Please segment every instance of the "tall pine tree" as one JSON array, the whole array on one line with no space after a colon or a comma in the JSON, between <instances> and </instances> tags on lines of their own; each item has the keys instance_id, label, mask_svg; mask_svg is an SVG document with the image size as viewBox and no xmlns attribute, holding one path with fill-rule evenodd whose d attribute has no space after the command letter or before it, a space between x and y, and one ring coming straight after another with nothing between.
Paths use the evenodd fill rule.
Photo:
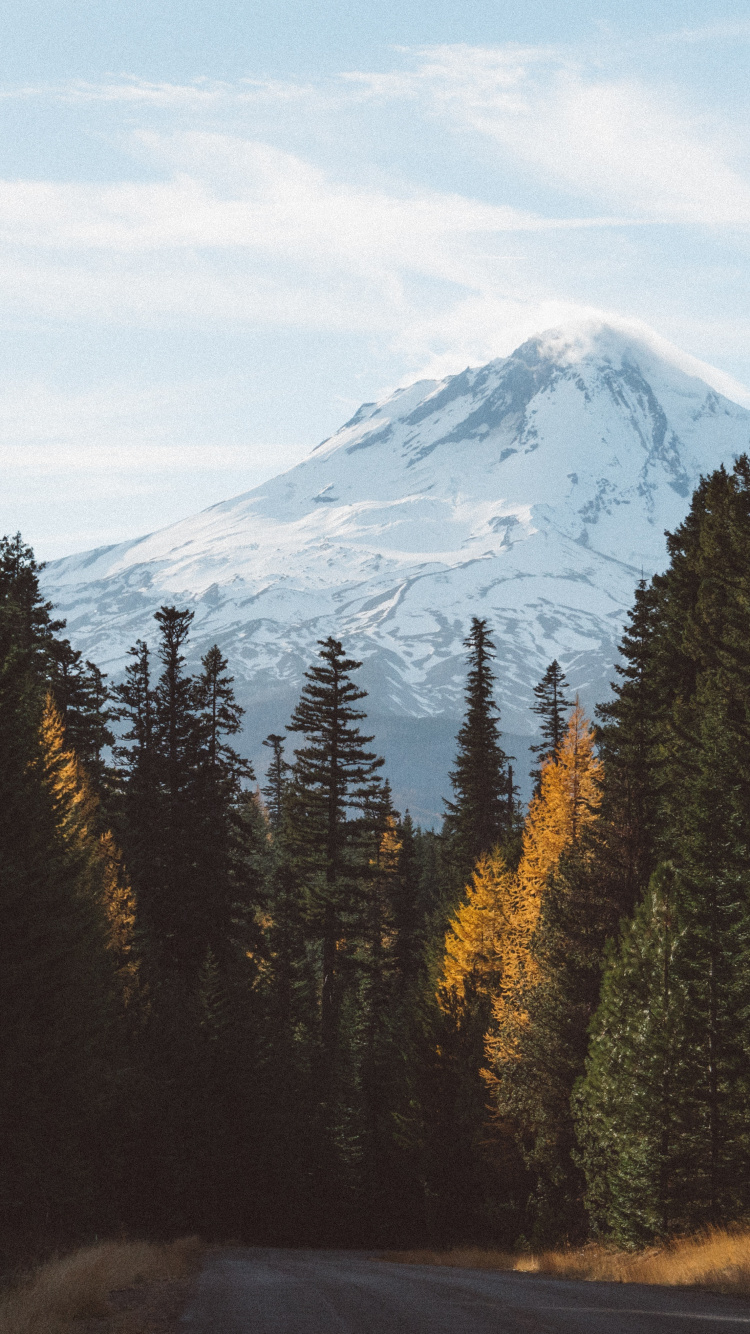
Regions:
<instances>
[{"instance_id":1,"label":"tall pine tree","mask_svg":"<svg viewBox=\"0 0 750 1334\"><path fill-rule=\"evenodd\" d=\"M272 749L273 754L267 770L266 783L261 791L266 800L272 830L277 833L281 828L283 816L284 790L290 766L284 759L284 736L277 734L270 734L263 740L263 745Z\"/></svg>"},{"instance_id":2,"label":"tall pine tree","mask_svg":"<svg viewBox=\"0 0 750 1334\"><path fill-rule=\"evenodd\" d=\"M380 787L378 772L384 761L367 748L374 738L360 734L358 724L367 715L355 706L367 696L349 678L362 664L346 657L340 641L330 638L321 642L320 661L306 672L306 684L287 730L303 734L307 744L296 749L289 806L296 852L309 881L312 913L321 942L321 1037L324 1050L330 1057L337 1047L340 995L337 944L347 906L347 888L357 851L349 821L351 814L371 807Z\"/></svg>"},{"instance_id":3,"label":"tall pine tree","mask_svg":"<svg viewBox=\"0 0 750 1334\"><path fill-rule=\"evenodd\" d=\"M540 726L541 741L530 746L530 751L538 757L537 765L531 772L530 776L534 781L534 794L539 795L541 788L541 775L544 764L557 756L565 731L565 712L572 707L573 702L565 693L569 685L556 659L546 669L541 681L534 687L535 703L531 709L541 719Z\"/></svg>"},{"instance_id":4,"label":"tall pine tree","mask_svg":"<svg viewBox=\"0 0 750 1334\"><path fill-rule=\"evenodd\" d=\"M619 695L604 717L603 748L608 773L603 806L608 824L606 875L620 847L621 882L639 896L637 909L608 965L587 1074L578 1096L578 1121L592 1211L599 1226L629 1241L744 1216L748 1208L748 1139L741 1111L750 1051L746 986L750 918L745 890L750 842L750 665L746 629L750 573L750 462L740 457L730 475L723 468L701 480L685 522L668 539L670 567L639 592L625 676ZM658 864L661 868L647 885L642 882Z\"/></svg>"},{"instance_id":5,"label":"tall pine tree","mask_svg":"<svg viewBox=\"0 0 750 1334\"><path fill-rule=\"evenodd\" d=\"M509 788L508 759L501 746L498 707L494 698L495 677L491 666L495 651L485 620L474 617L465 644L468 651L468 675L465 695L466 707L465 719L457 737L457 759L450 777L454 798L445 802L447 811L443 826L443 834L449 843L455 868L456 888L463 886L479 858L501 844L512 828L512 796L509 809L508 792Z\"/></svg>"}]
</instances>

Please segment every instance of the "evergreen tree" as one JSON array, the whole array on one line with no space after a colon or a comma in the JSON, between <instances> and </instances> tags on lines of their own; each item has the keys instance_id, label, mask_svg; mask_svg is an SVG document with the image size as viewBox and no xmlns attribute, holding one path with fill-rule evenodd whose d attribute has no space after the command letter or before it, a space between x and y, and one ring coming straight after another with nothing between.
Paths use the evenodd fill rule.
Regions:
<instances>
[{"instance_id":1,"label":"evergreen tree","mask_svg":"<svg viewBox=\"0 0 750 1334\"><path fill-rule=\"evenodd\" d=\"M284 736L277 734L269 734L262 743L273 750L273 757L268 767L265 786L261 789L266 801L272 830L276 833L280 830L283 818L284 789L291 766L284 760Z\"/></svg>"},{"instance_id":2,"label":"evergreen tree","mask_svg":"<svg viewBox=\"0 0 750 1334\"><path fill-rule=\"evenodd\" d=\"M407 995L418 982L425 963L425 951L431 930L431 917L434 910L434 880L424 875L424 859L422 853L425 838L421 830L416 830L408 809L402 821L397 823L398 850L397 872L392 887L392 893L395 939L395 965L400 995Z\"/></svg>"},{"instance_id":3,"label":"evergreen tree","mask_svg":"<svg viewBox=\"0 0 750 1334\"><path fill-rule=\"evenodd\" d=\"M720 689L714 694L706 682L700 691L704 708L697 765L683 791L685 840L680 866L662 863L609 963L586 1076L577 1097L578 1127L587 1177L589 1206L597 1226L630 1244L744 1216L749 1204L750 1139L745 1112L749 1091L750 1034L745 1017L750 1011L747 965L750 925L743 885L746 874L746 849L735 840L747 799L746 779Z\"/></svg>"},{"instance_id":4,"label":"evergreen tree","mask_svg":"<svg viewBox=\"0 0 750 1334\"><path fill-rule=\"evenodd\" d=\"M103 795L107 773L102 754L114 741L109 725L112 718L104 676L95 664L82 661L82 657L60 633L66 622L51 619L52 604L43 599L39 589L39 575L44 567L36 562L32 551L18 533L12 538L0 537L0 600L13 624L14 652L26 654L29 667L52 693L65 725L67 742L85 766L90 783L94 782L99 795Z\"/></svg>"},{"instance_id":5,"label":"evergreen tree","mask_svg":"<svg viewBox=\"0 0 750 1334\"><path fill-rule=\"evenodd\" d=\"M241 728L242 712L236 702L226 660L215 645L204 655L197 678L186 672L185 649L193 613L166 606L158 612L160 676L153 683L149 648L141 640L131 651L131 661L116 695L127 730L117 750L121 794L120 828L138 902L137 922L144 957L142 971L150 1000L136 1055L142 1094L135 1120L143 1145L141 1192L150 1191L152 1225L160 1227L215 1226L224 1207L225 1219L242 1219L255 1126L251 1095L259 1058L255 1033L259 1011L253 995L262 964L262 930L256 918L263 900L262 882L266 826L256 801L244 786L253 772L230 743ZM219 994L227 1016L218 1029L208 1011Z\"/></svg>"},{"instance_id":6,"label":"evergreen tree","mask_svg":"<svg viewBox=\"0 0 750 1334\"><path fill-rule=\"evenodd\" d=\"M185 672L184 648L194 613L164 606L155 616L161 632L158 654L163 669L156 683L152 684L149 648L141 640L132 650L125 681L116 691L121 717L130 727L117 751L124 794L123 842L138 898L140 920L150 948L163 966L181 969L194 979L205 955L200 887L196 882L196 861L203 834L196 798L196 781L201 738L194 680Z\"/></svg>"},{"instance_id":7,"label":"evergreen tree","mask_svg":"<svg viewBox=\"0 0 750 1334\"><path fill-rule=\"evenodd\" d=\"M539 977L526 996L527 1024L519 1036L516 1063L502 1065L499 1111L512 1123L531 1175L525 1225L526 1234L535 1246L579 1242L587 1235L583 1179L578 1162L575 1130L570 1102L573 1087L584 1070L592 1018L599 1001L603 960L607 939L616 932L619 918L618 905L596 863L598 822L584 831L577 847L566 852L548 878L532 947Z\"/></svg>"},{"instance_id":8,"label":"evergreen tree","mask_svg":"<svg viewBox=\"0 0 750 1334\"><path fill-rule=\"evenodd\" d=\"M305 895L294 853L295 843L283 812L281 826L270 845L270 862L265 879L267 893L265 959L256 990L262 1006L259 1022L260 1076L254 1091L255 1100L260 1100L255 1173L251 1174L257 1211L253 1220L255 1230L277 1244L315 1243L325 1231L329 1189L320 1190L320 1160L327 1161L319 1074L320 1026L318 996L319 976L316 942L310 939Z\"/></svg>"},{"instance_id":9,"label":"evergreen tree","mask_svg":"<svg viewBox=\"0 0 750 1334\"><path fill-rule=\"evenodd\" d=\"M141 921L151 945L165 966L179 968L195 982L209 946L217 958L224 958L232 935L231 923L237 900L254 896L256 887L241 889L242 843L247 833L254 849L257 837L242 814L244 785L252 776L252 768L228 742L241 730L242 711L236 701L226 659L215 645L203 656L201 674L195 679L186 672L184 651L194 613L166 606L154 615L161 632L158 653L163 671L152 685L149 649L141 640L131 651L125 680L116 690L120 718L130 725L117 749L123 793L123 839L140 906ZM250 862L246 864L251 882L254 878Z\"/></svg>"},{"instance_id":10,"label":"evergreen tree","mask_svg":"<svg viewBox=\"0 0 750 1334\"><path fill-rule=\"evenodd\" d=\"M216 782L220 775L231 781L254 778L251 765L240 757L225 739L241 733L244 711L236 701L232 678L228 671L228 663L217 645L213 645L202 659L202 672L196 684L203 765Z\"/></svg>"},{"instance_id":11,"label":"evergreen tree","mask_svg":"<svg viewBox=\"0 0 750 1334\"><path fill-rule=\"evenodd\" d=\"M117 995L114 962L110 955L104 868L98 836L93 831L96 802L74 756L64 749L62 722L49 696L43 702L38 677L19 674L11 650L0 659L0 732L3 737L3 764L0 779L0 908L2 947L0 974L0 1136L3 1146L0 1170L4 1236L36 1244L41 1236L65 1238L75 1230L116 1222L117 1152L115 1100L117 1072Z\"/></svg>"},{"instance_id":12,"label":"evergreen tree","mask_svg":"<svg viewBox=\"0 0 750 1334\"><path fill-rule=\"evenodd\" d=\"M523 854L516 874L494 875L495 895L477 895L477 909L488 899L486 914L496 924L491 939L494 968L499 976L486 1043L490 1066L487 1076L496 1100L498 1122L510 1132L531 1176L526 1225L535 1244L547 1244L581 1230L580 1188L572 1163L573 1134L569 1103L573 1082L582 1068L586 1045L586 1030L598 993L598 958L591 978L590 936L594 936L600 951L604 944L596 883L589 882L590 836L596 824L600 799L601 766L594 752L592 732L577 701L556 756L543 766L541 795L532 799L523 838Z\"/></svg>"},{"instance_id":13,"label":"evergreen tree","mask_svg":"<svg viewBox=\"0 0 750 1334\"><path fill-rule=\"evenodd\" d=\"M569 685L556 659L552 661L540 682L533 688L536 701L531 710L541 718L540 730L541 741L530 746L530 751L539 757L537 765L529 774L534 781L534 794L539 795L541 788L541 775L544 764L557 756L565 731L565 711L573 706L573 701L564 694Z\"/></svg>"},{"instance_id":14,"label":"evergreen tree","mask_svg":"<svg viewBox=\"0 0 750 1334\"><path fill-rule=\"evenodd\" d=\"M312 915L322 945L321 1034L324 1051L330 1056L336 1051L340 996L337 943L346 906L346 882L352 870L352 847L348 818L349 812L368 808L379 790L378 771L384 762L367 748L373 737L362 736L357 725L367 714L354 706L367 695L355 686L348 675L362 664L345 656L342 645L333 637L321 642L320 663L306 672L306 684L287 730L304 734L307 744L295 750L290 801L290 816L296 853L309 878Z\"/></svg>"},{"instance_id":15,"label":"evergreen tree","mask_svg":"<svg viewBox=\"0 0 750 1334\"><path fill-rule=\"evenodd\" d=\"M67 742L85 766L91 781L95 783L100 796L104 794L109 777L103 753L114 745L114 737L109 725L115 712L110 708L106 677L94 663L82 661L82 654L71 646L67 640L55 639L50 647L50 681L53 694L65 727Z\"/></svg>"},{"instance_id":16,"label":"evergreen tree","mask_svg":"<svg viewBox=\"0 0 750 1334\"><path fill-rule=\"evenodd\" d=\"M630 895L639 899L637 910L608 966L587 1074L576 1103L590 1205L598 1226L630 1241L743 1216L747 1209L748 1145L742 1113L750 1036L747 1025L746 962L750 923L745 890L750 842L750 655L747 648L746 611L750 582L750 462L741 457L730 475L723 468L701 480L685 522L668 539L670 567L638 592L621 688L603 715L602 748L607 768L601 868L624 900ZM643 885L659 863L659 876Z\"/></svg>"},{"instance_id":17,"label":"evergreen tree","mask_svg":"<svg viewBox=\"0 0 750 1334\"><path fill-rule=\"evenodd\" d=\"M202 671L195 684L198 737L197 770L192 798L201 828L201 840L195 868L203 919L202 933L206 948L221 962L232 952L233 922L242 924L245 932L251 930L250 919L259 899L258 876L254 861L261 830L254 818L255 798L247 798L243 785L254 778L252 767L227 741L241 732L243 711L237 703L227 661L215 645L202 658Z\"/></svg>"},{"instance_id":18,"label":"evergreen tree","mask_svg":"<svg viewBox=\"0 0 750 1334\"><path fill-rule=\"evenodd\" d=\"M137 892L139 905L139 927L142 935L148 939L151 926L151 905L157 901L160 893L160 864L163 833L163 809L156 735L155 709L150 650L144 641L139 640L128 652L129 660L124 679L113 690L116 718L127 726L113 750L118 783L117 832L126 854L128 868Z\"/></svg>"},{"instance_id":19,"label":"evergreen tree","mask_svg":"<svg viewBox=\"0 0 750 1334\"><path fill-rule=\"evenodd\" d=\"M69 745L83 709L72 703L67 727L51 694L57 660L72 653L39 590L39 571L31 550L17 537L0 539L0 733L4 749L0 782L0 911L4 955L0 968L0 1116L3 1151L0 1165L3 1238L30 1239L36 1245L42 1235L65 1239L81 1228L114 1226L122 1220L124 1076L127 1064L122 1020L135 992L137 966L132 940L132 898L119 853L102 820L91 777ZM96 727L107 723L88 700L89 719Z\"/></svg>"},{"instance_id":20,"label":"evergreen tree","mask_svg":"<svg viewBox=\"0 0 750 1334\"><path fill-rule=\"evenodd\" d=\"M466 705L465 719L457 737L458 752L455 767L450 776L455 798L445 802L447 811L442 832L450 843L455 864L456 887L463 885L478 859L503 841L512 828L508 797L508 759L500 746L499 709L494 700L494 675L491 664L494 657L494 645L487 630L487 621L474 617L465 644L468 650L469 670L465 695Z\"/></svg>"},{"instance_id":21,"label":"evergreen tree","mask_svg":"<svg viewBox=\"0 0 750 1334\"><path fill-rule=\"evenodd\" d=\"M586 1201L594 1229L629 1246L673 1233L679 1221L672 1207L673 1177L678 1166L675 1156L676 1068L681 1067L687 1039L685 997L681 987L675 988L674 954L681 928L675 901L673 870L665 866L657 871L632 920L624 926L618 949L609 948L600 1004L593 1027L586 1076L576 1088L573 1100L579 1144L588 1187Z\"/></svg>"},{"instance_id":22,"label":"evergreen tree","mask_svg":"<svg viewBox=\"0 0 750 1334\"><path fill-rule=\"evenodd\" d=\"M630 913L645 890L657 863L657 837L664 748L660 740L671 695L657 679L659 600L656 588L641 581L637 587L634 607L619 647L621 660L614 668L619 679L612 683L613 700L598 708L597 746L604 768L604 776L596 858L600 873L619 902L620 914Z\"/></svg>"},{"instance_id":23,"label":"evergreen tree","mask_svg":"<svg viewBox=\"0 0 750 1334\"><path fill-rule=\"evenodd\" d=\"M52 604L42 598L39 588L39 575L43 567L36 562L31 548L24 544L19 532L13 537L3 536L0 540L0 603L9 643L11 634L14 653L28 655L28 666L36 671L38 676L47 680L49 671L49 657L53 650L56 635L64 626L64 622L51 620Z\"/></svg>"}]
</instances>

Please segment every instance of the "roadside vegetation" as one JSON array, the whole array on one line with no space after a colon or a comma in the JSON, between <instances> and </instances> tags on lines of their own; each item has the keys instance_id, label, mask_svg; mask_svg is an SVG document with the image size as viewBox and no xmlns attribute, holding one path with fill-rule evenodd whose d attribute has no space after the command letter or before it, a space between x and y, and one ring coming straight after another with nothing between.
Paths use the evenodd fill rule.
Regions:
<instances>
[{"instance_id":1,"label":"roadside vegetation","mask_svg":"<svg viewBox=\"0 0 750 1334\"><path fill-rule=\"evenodd\" d=\"M536 1274L582 1280L674 1286L694 1286L729 1295L750 1297L750 1231L714 1228L696 1236L677 1239L668 1244L634 1252L593 1244L576 1249L513 1254L492 1248L456 1247L445 1251L419 1250L385 1253L379 1259L393 1263L455 1267Z\"/></svg>"},{"instance_id":2,"label":"roadside vegetation","mask_svg":"<svg viewBox=\"0 0 750 1334\"><path fill-rule=\"evenodd\" d=\"M139 1285L169 1282L185 1278L193 1272L204 1249L197 1238L185 1238L166 1244L110 1241L80 1249L44 1264L19 1280L0 1300L0 1334L81 1334L82 1321L97 1320L96 1329L105 1334L140 1334L139 1318L129 1313L121 1315L113 1308L110 1299L113 1293Z\"/></svg>"}]
</instances>

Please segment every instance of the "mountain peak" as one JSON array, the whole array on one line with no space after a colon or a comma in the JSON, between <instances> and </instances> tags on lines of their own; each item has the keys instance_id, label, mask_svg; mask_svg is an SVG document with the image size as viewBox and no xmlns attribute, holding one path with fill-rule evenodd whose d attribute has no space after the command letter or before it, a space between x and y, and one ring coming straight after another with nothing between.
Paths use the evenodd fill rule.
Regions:
<instances>
[{"instance_id":1,"label":"mountain peak","mask_svg":"<svg viewBox=\"0 0 750 1334\"><path fill-rule=\"evenodd\" d=\"M139 541L53 563L44 573L45 592L67 617L73 644L108 671L120 674L130 643L153 635L152 613L165 601L193 607L195 655L217 641L233 666L258 752L264 733L284 727L319 639L333 633L365 664L362 673L374 715L396 726L396 762L405 719L437 728L452 742L463 691L463 640L472 614L487 617L497 644L500 701L505 729L517 734L531 732L531 687L555 657L589 706L607 695L619 636L638 578L664 566L664 532L681 522L699 477L749 447L750 412L697 373L701 365L638 327L590 321L530 338L510 356L438 381L421 381L367 405L296 467L253 490ZM425 795L408 803L425 811Z\"/></svg>"},{"instance_id":2,"label":"mountain peak","mask_svg":"<svg viewBox=\"0 0 750 1334\"><path fill-rule=\"evenodd\" d=\"M620 368L623 363L637 364L644 370L664 376L669 370L693 379L697 379L738 404L750 408L750 390L728 374L680 349L641 321L589 317L557 326L531 337L511 355L525 359L533 356L561 367L575 366L585 361L607 362Z\"/></svg>"}]
</instances>

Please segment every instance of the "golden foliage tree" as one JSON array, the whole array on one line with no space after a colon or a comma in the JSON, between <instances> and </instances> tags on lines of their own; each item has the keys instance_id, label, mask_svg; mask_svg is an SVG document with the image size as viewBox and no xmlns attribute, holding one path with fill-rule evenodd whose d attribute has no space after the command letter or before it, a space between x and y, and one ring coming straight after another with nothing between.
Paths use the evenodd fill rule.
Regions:
<instances>
[{"instance_id":1,"label":"golden foliage tree","mask_svg":"<svg viewBox=\"0 0 750 1334\"><path fill-rule=\"evenodd\" d=\"M120 851L110 830L100 833L98 826L99 800L75 752L66 747L64 722L52 697L49 693L45 699L40 732L40 743L44 780L55 804L58 829L67 851L77 864L79 893L87 895L103 912L106 945L114 961L123 999L127 1002L132 996L136 981L137 967L133 946L136 904Z\"/></svg>"},{"instance_id":2,"label":"golden foliage tree","mask_svg":"<svg viewBox=\"0 0 750 1334\"><path fill-rule=\"evenodd\" d=\"M465 998L469 982L476 991L494 995L500 982L503 944L512 920L516 878L508 869L501 853L497 850L480 858L466 892L465 902L459 907L447 929L440 992L445 1001L451 992L461 1001Z\"/></svg>"},{"instance_id":3,"label":"golden foliage tree","mask_svg":"<svg viewBox=\"0 0 750 1334\"><path fill-rule=\"evenodd\" d=\"M540 918L546 884L563 855L575 849L585 829L596 819L600 800L601 764L595 753L592 729L577 699L558 754L547 762L542 769L540 795L532 799L523 836L523 852L508 900L507 924L499 939L499 959L500 985L493 1004L493 1028L487 1040L487 1054L493 1064L516 1059L518 1039L528 1021L526 1001L529 992L539 980L539 967L534 952L534 937Z\"/></svg>"}]
</instances>

